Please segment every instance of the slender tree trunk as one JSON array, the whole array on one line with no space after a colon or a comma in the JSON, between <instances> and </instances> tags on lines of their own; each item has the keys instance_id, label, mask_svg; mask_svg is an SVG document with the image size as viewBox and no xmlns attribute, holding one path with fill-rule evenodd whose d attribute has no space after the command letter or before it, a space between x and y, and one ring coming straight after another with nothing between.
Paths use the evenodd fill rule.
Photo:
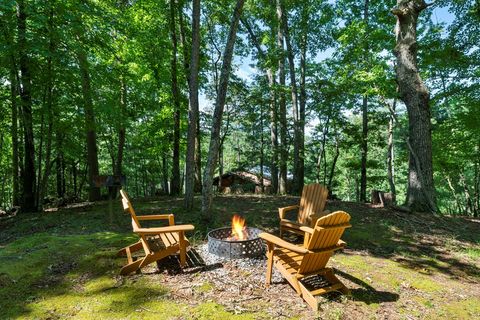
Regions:
<instances>
[{"instance_id":1,"label":"slender tree trunk","mask_svg":"<svg viewBox=\"0 0 480 320\"><path fill-rule=\"evenodd\" d=\"M473 208L473 204L470 190L468 187L464 174L460 174L460 182L463 188L465 198L466 206L465 213L468 214L468 213L473 214L474 212Z\"/></svg>"},{"instance_id":2,"label":"slender tree trunk","mask_svg":"<svg viewBox=\"0 0 480 320\"><path fill-rule=\"evenodd\" d=\"M199 58L200 48L200 0L193 0L192 21L192 41L190 61L190 72L188 81L189 85L189 103L188 120L187 143L186 165L185 182L185 196L184 205L188 210L193 208L195 185L195 155L197 130L199 114L198 85Z\"/></svg>"},{"instance_id":3,"label":"slender tree trunk","mask_svg":"<svg viewBox=\"0 0 480 320\"><path fill-rule=\"evenodd\" d=\"M33 126L32 111L31 82L30 67L30 63L27 51L26 27L27 17L24 0L19 0L17 3L17 16L18 38L18 49L19 55L21 91L20 90L22 116L23 122L24 144L24 165L22 179L23 177L22 207L23 211L30 212L37 211L37 207L35 202L36 198L36 192L35 187L36 183L35 162L35 152Z\"/></svg>"},{"instance_id":4,"label":"slender tree trunk","mask_svg":"<svg viewBox=\"0 0 480 320\"><path fill-rule=\"evenodd\" d=\"M62 150L63 138L62 134L57 127L55 135L56 137L56 183L57 195L59 198L63 198L65 193L65 184L64 167L65 165L63 152Z\"/></svg>"},{"instance_id":5,"label":"slender tree trunk","mask_svg":"<svg viewBox=\"0 0 480 320\"><path fill-rule=\"evenodd\" d=\"M360 202L367 202L366 194L367 184L367 164L368 142L368 101L367 96L363 96L362 109L362 128L361 151L361 165L360 188Z\"/></svg>"},{"instance_id":6,"label":"slender tree trunk","mask_svg":"<svg viewBox=\"0 0 480 320\"><path fill-rule=\"evenodd\" d=\"M278 189L278 149L277 126L277 109L275 89L275 79L274 74L271 67L265 69L266 76L269 87L270 97L269 114L270 112L270 127L271 153L271 163L270 167L271 175L271 189L273 193L277 193ZM252 29L248 21L245 19L241 21L246 28L262 62L267 62L266 55L261 47L258 39Z\"/></svg>"},{"instance_id":7,"label":"slender tree trunk","mask_svg":"<svg viewBox=\"0 0 480 320\"><path fill-rule=\"evenodd\" d=\"M291 192L294 194L300 194L301 190L303 187L303 177L300 177L301 172L299 172L301 167L300 162L301 137L300 118L298 104L298 99L294 55L291 43L287 15L283 1L279 0L281 12L280 16L282 20L282 24L287 52L286 50L289 66L289 71L291 88L292 110L294 122L294 153L293 184Z\"/></svg>"},{"instance_id":8,"label":"slender tree trunk","mask_svg":"<svg viewBox=\"0 0 480 320\"><path fill-rule=\"evenodd\" d=\"M462 206L460 200L454 187L451 179L449 175L445 172L444 175L448 185L451 191L452 196L454 200L459 214L462 212Z\"/></svg>"},{"instance_id":9,"label":"slender tree trunk","mask_svg":"<svg viewBox=\"0 0 480 320\"><path fill-rule=\"evenodd\" d=\"M332 184L335 170L336 164L340 154L339 149L339 141L338 137L336 137L335 142L335 152L328 180L327 187L330 193L331 191L332 193Z\"/></svg>"},{"instance_id":10,"label":"slender tree trunk","mask_svg":"<svg viewBox=\"0 0 480 320\"><path fill-rule=\"evenodd\" d=\"M171 72L171 84L174 108L173 144L172 169L172 176L171 189L170 191L172 195L178 195L180 192L180 94L178 86L177 69L177 54L178 50L177 45L176 23L175 12L176 12L175 5L175 0L170 0L170 35L172 43Z\"/></svg>"},{"instance_id":11,"label":"slender tree trunk","mask_svg":"<svg viewBox=\"0 0 480 320\"><path fill-rule=\"evenodd\" d=\"M306 89L306 68L308 37L309 6L306 3L302 11L303 33L301 37L300 68L300 84L299 107L299 117L298 130L299 134L298 147L298 157L297 172L299 191L301 194L304 184L304 175L305 167L304 163L305 157L305 120L306 122L305 114L307 98Z\"/></svg>"},{"instance_id":12,"label":"slender tree trunk","mask_svg":"<svg viewBox=\"0 0 480 320\"><path fill-rule=\"evenodd\" d=\"M280 171L279 178L279 194L287 194L287 160L288 156L287 151L287 130L286 107L286 102L284 90L285 86L285 68L284 45L284 37L282 24L283 18L283 14L280 0L276 0L276 7L278 23L277 36L277 44L279 52L279 83L280 87L279 102L279 111L280 133L280 163L279 167Z\"/></svg>"},{"instance_id":13,"label":"slender tree trunk","mask_svg":"<svg viewBox=\"0 0 480 320\"><path fill-rule=\"evenodd\" d=\"M122 169L123 163L124 151L126 136L126 120L127 98L127 86L126 81L124 75L120 75L120 98L119 102L120 108L120 116L121 114L120 121L118 131L118 143L114 175L119 176L123 175L123 167Z\"/></svg>"},{"instance_id":14,"label":"slender tree trunk","mask_svg":"<svg viewBox=\"0 0 480 320\"><path fill-rule=\"evenodd\" d=\"M18 143L18 117L17 94L17 72L14 65L13 56L12 58L12 64L10 72L10 80L11 102L11 107L12 125L11 129L12 149L12 202L13 206L20 206L19 193L19 166Z\"/></svg>"},{"instance_id":15,"label":"slender tree trunk","mask_svg":"<svg viewBox=\"0 0 480 320\"><path fill-rule=\"evenodd\" d=\"M390 191L392 195L392 200L393 204L396 204L396 189L395 184L394 155L394 146L393 142L394 142L393 136L394 132L394 118L391 114L389 118L388 131L388 135L387 158L387 174L389 183ZM395 99L392 106L392 111L395 112L396 106L396 99Z\"/></svg>"},{"instance_id":16,"label":"slender tree trunk","mask_svg":"<svg viewBox=\"0 0 480 320\"><path fill-rule=\"evenodd\" d=\"M165 155L162 155L162 163L163 187L166 195L170 193L169 183L167 182L169 181L168 176L168 163Z\"/></svg>"},{"instance_id":17,"label":"slender tree trunk","mask_svg":"<svg viewBox=\"0 0 480 320\"><path fill-rule=\"evenodd\" d=\"M366 202L367 200L366 196L367 192L367 166L368 144L368 98L366 94L364 94L362 104L362 129L361 152L361 168L360 191L360 202ZM368 64L369 56L369 44L368 40L369 30L369 0L364 0L364 20L366 31L367 37L365 40L364 57L364 61L367 65L366 64L366 69L368 69L369 63Z\"/></svg>"},{"instance_id":18,"label":"slender tree trunk","mask_svg":"<svg viewBox=\"0 0 480 320\"><path fill-rule=\"evenodd\" d=\"M47 117L47 130L46 143L45 166L45 171L43 176L39 173L38 178L41 183L39 183L38 194L38 208L42 210L43 204L43 200L48 188L48 182L51 171L52 164L51 161L51 155L52 147L54 116L53 108L54 102L53 89L55 77L52 58L55 53L56 45L53 35L54 31L54 9L53 4L50 4L48 26L49 30L49 55L47 61L47 90L46 95Z\"/></svg>"},{"instance_id":19,"label":"slender tree trunk","mask_svg":"<svg viewBox=\"0 0 480 320\"><path fill-rule=\"evenodd\" d=\"M409 174L407 196L407 204L411 210L418 211L437 212L436 197L433 178L432 151L431 126L430 118L429 93L420 76L417 66L417 48L416 33L418 16L427 6L424 0L397 0L397 6L391 11L397 16L396 33L396 43L395 52L397 63L396 71L400 97L406 106L409 120L409 143L411 147L409 161Z\"/></svg>"},{"instance_id":20,"label":"slender tree trunk","mask_svg":"<svg viewBox=\"0 0 480 320\"><path fill-rule=\"evenodd\" d=\"M96 127L95 112L94 112L91 88L90 80L89 67L86 53L81 47L77 53L77 57L79 62L83 97L84 101L85 125L87 150L88 176L89 190L89 201L96 201L100 199L100 188L93 185L94 177L99 175L99 170L97 150Z\"/></svg>"},{"instance_id":21,"label":"slender tree trunk","mask_svg":"<svg viewBox=\"0 0 480 320\"><path fill-rule=\"evenodd\" d=\"M260 127L259 129L260 141L260 183L261 193L263 194L265 190L264 185L264 137L263 133L264 129L263 124L264 126L263 119L263 110L261 104L260 107Z\"/></svg>"},{"instance_id":22,"label":"slender tree trunk","mask_svg":"<svg viewBox=\"0 0 480 320\"><path fill-rule=\"evenodd\" d=\"M217 160L220 137L220 131L225 103L233 53L239 21L245 0L237 0L236 4L230 25L229 33L225 49L223 55L223 61L219 84L219 91L216 99L211 132L211 137L208 156L204 174L202 193L202 208L203 218L207 221L211 219L207 215L211 207L212 195L212 187L213 177Z\"/></svg>"}]
</instances>

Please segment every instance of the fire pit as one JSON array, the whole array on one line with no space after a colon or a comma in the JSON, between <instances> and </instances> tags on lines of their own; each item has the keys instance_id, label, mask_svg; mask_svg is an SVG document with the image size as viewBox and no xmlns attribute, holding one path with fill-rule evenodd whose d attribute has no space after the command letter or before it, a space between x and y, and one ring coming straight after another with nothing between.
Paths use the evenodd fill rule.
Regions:
<instances>
[{"instance_id":1,"label":"fire pit","mask_svg":"<svg viewBox=\"0 0 480 320\"><path fill-rule=\"evenodd\" d=\"M212 230L208 234L208 250L209 252L218 256L231 259L246 258L252 258L261 255L264 251L264 245L262 240L258 236L262 231L256 228L244 227L245 220L235 214L232 221L232 228L221 228Z\"/></svg>"}]
</instances>

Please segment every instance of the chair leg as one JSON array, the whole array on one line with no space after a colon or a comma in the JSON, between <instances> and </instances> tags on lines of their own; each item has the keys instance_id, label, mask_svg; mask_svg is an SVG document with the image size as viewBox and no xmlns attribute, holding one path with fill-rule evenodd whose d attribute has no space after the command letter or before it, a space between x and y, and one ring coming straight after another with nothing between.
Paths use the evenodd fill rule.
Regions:
<instances>
[{"instance_id":1,"label":"chair leg","mask_svg":"<svg viewBox=\"0 0 480 320\"><path fill-rule=\"evenodd\" d=\"M267 255L268 261L267 261L266 280L266 284L268 287L271 283L272 270L273 266L273 261L274 245L271 243L267 243L268 248Z\"/></svg>"},{"instance_id":2,"label":"chair leg","mask_svg":"<svg viewBox=\"0 0 480 320\"><path fill-rule=\"evenodd\" d=\"M181 267L184 267L186 264L186 243L185 239L184 234L183 232L179 232L179 243L180 259L180 263Z\"/></svg>"}]
</instances>

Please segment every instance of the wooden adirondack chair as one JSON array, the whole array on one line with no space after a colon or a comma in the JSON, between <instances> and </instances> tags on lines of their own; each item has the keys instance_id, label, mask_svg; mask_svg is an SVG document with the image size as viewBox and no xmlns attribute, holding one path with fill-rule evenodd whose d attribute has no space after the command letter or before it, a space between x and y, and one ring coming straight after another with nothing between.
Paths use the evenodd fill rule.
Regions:
<instances>
[{"instance_id":1,"label":"wooden adirondack chair","mask_svg":"<svg viewBox=\"0 0 480 320\"><path fill-rule=\"evenodd\" d=\"M318 219L315 224L314 228L306 227L301 227L301 230L305 232L304 242L303 246L295 245L271 234L265 233L261 233L259 236L266 241L268 246L267 255L268 258L266 276L266 282L267 286L271 284L272 267L274 265L288 281L296 291L315 311L318 310L318 303L315 296L323 294L331 291L339 291L345 294L350 292L339 279L333 274L333 269L326 266L334 251L342 248L347 244L340 239L345 229L352 226L350 224L350 215L342 211L338 211Z\"/></svg>"},{"instance_id":2,"label":"wooden adirondack chair","mask_svg":"<svg viewBox=\"0 0 480 320\"><path fill-rule=\"evenodd\" d=\"M302 235L305 233L301 229L302 226L307 226L312 227L317 219L329 213L325 208L328 195L329 192L327 188L319 184L312 184L303 186L302 197L301 195L300 205L295 205L282 208L279 208L280 226L280 237L282 237L284 230ZM285 218L286 213L294 210L298 210L297 220L293 221Z\"/></svg>"},{"instance_id":3,"label":"wooden adirondack chair","mask_svg":"<svg viewBox=\"0 0 480 320\"><path fill-rule=\"evenodd\" d=\"M184 232L194 230L194 225L174 225L174 214L147 215L141 216L136 214L132 206L128 196L124 190L120 190L123 208L125 212L130 214L132 219L133 232L140 237L139 241L120 250L117 255L123 256L127 256L127 264L121 268L120 274L125 275L138 270L147 265L179 252L181 266L186 265L186 249L189 244ZM168 220L169 227L143 228L139 222L143 220ZM144 255L135 260L133 253L143 249Z\"/></svg>"}]
</instances>

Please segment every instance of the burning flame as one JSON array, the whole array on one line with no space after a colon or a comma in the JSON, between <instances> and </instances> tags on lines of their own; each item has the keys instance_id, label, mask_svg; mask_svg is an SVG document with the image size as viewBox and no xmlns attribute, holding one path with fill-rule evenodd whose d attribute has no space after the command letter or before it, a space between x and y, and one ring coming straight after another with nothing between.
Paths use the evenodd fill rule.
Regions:
<instances>
[{"instance_id":1,"label":"burning flame","mask_svg":"<svg viewBox=\"0 0 480 320\"><path fill-rule=\"evenodd\" d=\"M243 240L247 239L248 236L245 224L245 219L240 216L235 214L232 219L232 232L231 236L228 240Z\"/></svg>"}]
</instances>

